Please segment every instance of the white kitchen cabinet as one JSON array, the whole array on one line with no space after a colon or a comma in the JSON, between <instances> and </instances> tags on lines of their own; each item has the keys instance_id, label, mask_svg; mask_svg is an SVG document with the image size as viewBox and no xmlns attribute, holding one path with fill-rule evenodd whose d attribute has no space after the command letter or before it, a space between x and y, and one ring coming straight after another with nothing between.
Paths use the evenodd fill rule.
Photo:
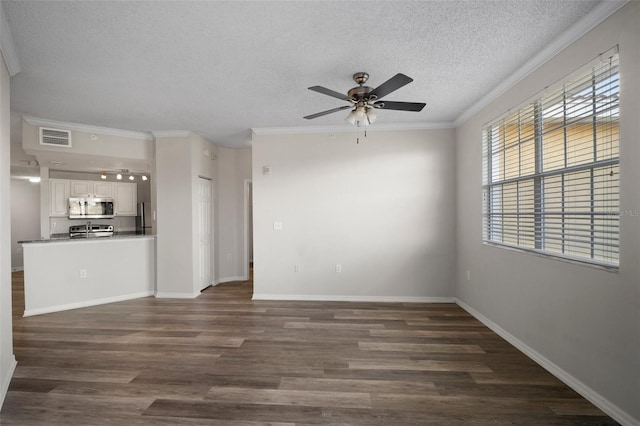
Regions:
<instances>
[{"instance_id":1,"label":"white kitchen cabinet","mask_svg":"<svg viewBox=\"0 0 640 426\"><path fill-rule=\"evenodd\" d=\"M92 192L93 186L92 182L88 181L70 181L70 193L72 197L90 197Z\"/></svg>"},{"instance_id":2,"label":"white kitchen cabinet","mask_svg":"<svg viewBox=\"0 0 640 426\"><path fill-rule=\"evenodd\" d=\"M92 181L70 181L70 193L72 197L83 197L106 198L114 198L114 188L113 190L114 183L110 182Z\"/></svg>"},{"instance_id":3,"label":"white kitchen cabinet","mask_svg":"<svg viewBox=\"0 0 640 426\"><path fill-rule=\"evenodd\" d=\"M50 216L68 216L68 198L73 197L114 198L114 214L118 216L136 216L137 212L137 183L119 182L87 181L59 179L50 179Z\"/></svg>"},{"instance_id":4,"label":"white kitchen cabinet","mask_svg":"<svg viewBox=\"0 0 640 426\"><path fill-rule=\"evenodd\" d=\"M137 184L133 183L123 183L119 182L114 184L114 205L115 215L120 216L136 216L137 212Z\"/></svg>"},{"instance_id":5,"label":"white kitchen cabinet","mask_svg":"<svg viewBox=\"0 0 640 426\"><path fill-rule=\"evenodd\" d=\"M113 198L113 192L114 194L113 185L115 185L111 182L103 182L99 181L94 183L94 197L99 198Z\"/></svg>"},{"instance_id":6,"label":"white kitchen cabinet","mask_svg":"<svg viewBox=\"0 0 640 426\"><path fill-rule=\"evenodd\" d=\"M70 196L70 181L65 179L49 179L50 201L50 207L49 216L68 216L68 199Z\"/></svg>"}]
</instances>

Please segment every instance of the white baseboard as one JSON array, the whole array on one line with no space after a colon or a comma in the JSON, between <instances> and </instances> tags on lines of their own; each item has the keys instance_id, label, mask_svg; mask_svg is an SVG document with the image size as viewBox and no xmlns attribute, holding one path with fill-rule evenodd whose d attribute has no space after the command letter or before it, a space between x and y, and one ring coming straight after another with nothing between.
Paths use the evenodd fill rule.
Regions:
<instances>
[{"instance_id":1,"label":"white baseboard","mask_svg":"<svg viewBox=\"0 0 640 426\"><path fill-rule=\"evenodd\" d=\"M16 357L12 353L9 367L5 373L4 371L4 377L1 384L0 393L0 408L1 408L6 396L11 380L16 368L17 364Z\"/></svg>"},{"instance_id":2,"label":"white baseboard","mask_svg":"<svg viewBox=\"0 0 640 426\"><path fill-rule=\"evenodd\" d=\"M293 301L333 301L356 302L367 302L390 303L398 302L407 303L455 303L456 298L444 297L410 297L388 296L365 296L319 295L300 295L278 294L254 294L251 300L270 300Z\"/></svg>"},{"instance_id":3,"label":"white baseboard","mask_svg":"<svg viewBox=\"0 0 640 426\"><path fill-rule=\"evenodd\" d=\"M197 293L193 293L163 292L156 292L155 295L156 298L168 298L187 299L191 299L195 298L200 295L200 294L199 290Z\"/></svg>"},{"instance_id":4,"label":"white baseboard","mask_svg":"<svg viewBox=\"0 0 640 426\"><path fill-rule=\"evenodd\" d=\"M151 296L153 295L153 291L146 291L132 294L85 301L61 305L52 306L43 308L31 309L25 310L23 316L25 317L50 313L76 309L93 306L117 302Z\"/></svg>"},{"instance_id":5,"label":"white baseboard","mask_svg":"<svg viewBox=\"0 0 640 426\"><path fill-rule=\"evenodd\" d=\"M589 387L573 376L568 373L538 352L471 307L459 299L456 299L456 303L474 317L548 371L597 407L605 413L624 426L639 426L640 422Z\"/></svg>"},{"instance_id":6,"label":"white baseboard","mask_svg":"<svg viewBox=\"0 0 640 426\"><path fill-rule=\"evenodd\" d=\"M22 266L18 266L16 267L12 267L11 271L14 272L23 271L24 269L24 267Z\"/></svg>"}]
</instances>

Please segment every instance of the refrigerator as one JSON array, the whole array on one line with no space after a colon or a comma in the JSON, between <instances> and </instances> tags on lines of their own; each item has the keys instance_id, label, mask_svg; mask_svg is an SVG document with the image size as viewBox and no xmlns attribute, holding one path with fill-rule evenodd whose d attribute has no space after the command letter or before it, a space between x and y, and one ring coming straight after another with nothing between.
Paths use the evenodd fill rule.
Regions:
<instances>
[{"instance_id":1,"label":"refrigerator","mask_svg":"<svg viewBox=\"0 0 640 426\"><path fill-rule=\"evenodd\" d=\"M151 203L147 202L141 202L137 204L136 229L136 234L148 235L152 234L152 227L153 219L152 212Z\"/></svg>"}]
</instances>

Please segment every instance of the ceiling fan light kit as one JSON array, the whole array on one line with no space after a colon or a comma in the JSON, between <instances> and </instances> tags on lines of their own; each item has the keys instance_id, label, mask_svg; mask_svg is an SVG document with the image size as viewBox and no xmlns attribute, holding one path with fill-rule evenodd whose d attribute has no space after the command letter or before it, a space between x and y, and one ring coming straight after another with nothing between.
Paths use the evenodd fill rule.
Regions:
<instances>
[{"instance_id":1,"label":"ceiling fan light kit","mask_svg":"<svg viewBox=\"0 0 640 426\"><path fill-rule=\"evenodd\" d=\"M307 89L352 103L351 104L303 117L306 119L312 119L347 109L352 109L345 120L353 125L359 126L367 126L375 122L377 115L376 109L383 109L420 112L426 104L424 103L402 102L394 102L390 101L384 102L378 101L383 97L395 91L413 81L411 78L403 74L399 73L381 85L374 89L364 85L369 78L369 74L365 72L358 72L353 75L353 79L358 85L348 91L346 96L338 92L319 86L312 86Z\"/></svg>"}]
</instances>

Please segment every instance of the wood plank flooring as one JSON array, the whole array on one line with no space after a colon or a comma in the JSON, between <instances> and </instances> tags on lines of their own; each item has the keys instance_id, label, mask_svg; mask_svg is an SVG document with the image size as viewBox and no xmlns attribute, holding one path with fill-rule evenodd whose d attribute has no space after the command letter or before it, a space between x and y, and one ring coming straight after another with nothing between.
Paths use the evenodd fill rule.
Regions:
<instances>
[{"instance_id":1,"label":"wood plank flooring","mask_svg":"<svg viewBox=\"0 0 640 426\"><path fill-rule=\"evenodd\" d=\"M0 415L0 424L25 425L291 425L613 425L618 424L454 304L433 304L251 301L252 282L227 283L206 290L195 301L147 298L27 318L21 318L23 308L22 273L14 273L14 351L19 362Z\"/></svg>"}]
</instances>

